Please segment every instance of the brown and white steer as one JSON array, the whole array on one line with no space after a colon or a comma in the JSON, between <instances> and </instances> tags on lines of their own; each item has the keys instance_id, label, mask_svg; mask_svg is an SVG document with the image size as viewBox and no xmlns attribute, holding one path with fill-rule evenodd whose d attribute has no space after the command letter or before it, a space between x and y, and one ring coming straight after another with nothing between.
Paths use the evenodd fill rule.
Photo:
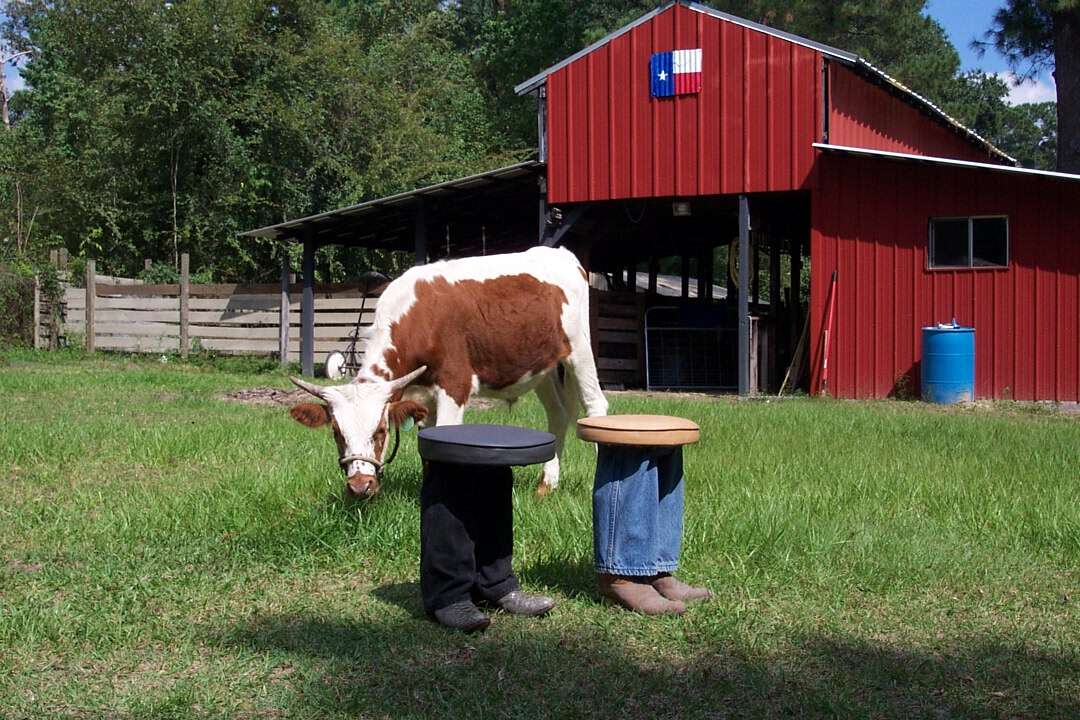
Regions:
<instances>
[{"instance_id":1,"label":"brown and white steer","mask_svg":"<svg viewBox=\"0 0 1080 720\"><path fill-rule=\"evenodd\" d=\"M474 395L511 401L534 389L547 412L548 428L556 437L560 454L567 426L577 415L579 399L588 416L606 415L608 404L600 388L590 342L587 274L570 251L539 247L520 253L467 258L413 267L386 287L378 303L358 377L347 384L323 387L294 378L292 382L326 402L297 404L290 410L294 419L310 427L332 424L349 491L356 496L370 496L377 492L391 428L411 417L428 425L461 424L468 399ZM545 463L537 494L546 494L558 485L559 456Z\"/></svg>"}]
</instances>

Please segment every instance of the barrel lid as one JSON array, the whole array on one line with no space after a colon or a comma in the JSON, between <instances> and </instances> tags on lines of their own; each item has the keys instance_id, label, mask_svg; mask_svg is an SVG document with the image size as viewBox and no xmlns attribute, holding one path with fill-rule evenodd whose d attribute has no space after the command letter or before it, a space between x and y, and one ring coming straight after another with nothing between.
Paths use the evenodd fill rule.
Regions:
<instances>
[{"instance_id":1,"label":"barrel lid","mask_svg":"<svg viewBox=\"0 0 1080 720\"><path fill-rule=\"evenodd\" d=\"M588 417L578 420L577 427L578 438L596 443L641 446L671 446L695 443L700 439L700 427L692 421L681 417L658 415L630 414Z\"/></svg>"}]
</instances>

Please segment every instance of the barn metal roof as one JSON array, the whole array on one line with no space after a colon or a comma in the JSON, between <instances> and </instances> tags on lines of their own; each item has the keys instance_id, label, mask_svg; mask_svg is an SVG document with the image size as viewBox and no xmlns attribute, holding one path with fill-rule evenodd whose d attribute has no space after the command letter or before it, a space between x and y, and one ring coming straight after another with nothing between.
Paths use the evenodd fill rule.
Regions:
<instances>
[{"instance_id":1,"label":"barn metal roof","mask_svg":"<svg viewBox=\"0 0 1080 720\"><path fill-rule=\"evenodd\" d=\"M1080 181L1080 174L1075 174L1026 168L999 164L969 161L950 158L912 154L822 143L813 143L815 148L823 151L841 154L886 158L933 164L982 169L1023 175L1036 176L1076 181Z\"/></svg>"},{"instance_id":2,"label":"barn metal roof","mask_svg":"<svg viewBox=\"0 0 1080 720\"><path fill-rule=\"evenodd\" d=\"M402 210L412 205L420 198L439 198L450 197L462 191L488 188L511 181L519 181L535 175L544 164L534 160L529 160L500 168L418 188L413 190L384 197L239 233L241 237L264 237L280 239L301 239L306 230L320 231L347 220L356 221L365 220L392 210Z\"/></svg>"},{"instance_id":3,"label":"barn metal roof","mask_svg":"<svg viewBox=\"0 0 1080 720\"><path fill-rule=\"evenodd\" d=\"M908 101L974 141L984 146L992 153L1011 163L1016 163L1015 159L1002 151L977 133L949 115L931 101L907 87L857 54L846 51L768 26L741 18L697 2L680 0L672 0L595 42L585 48L514 87L518 96L534 91L546 82L548 76L605 45L669 9L679 3L691 10L819 51L825 56L849 65L864 75L887 85Z\"/></svg>"}]
</instances>

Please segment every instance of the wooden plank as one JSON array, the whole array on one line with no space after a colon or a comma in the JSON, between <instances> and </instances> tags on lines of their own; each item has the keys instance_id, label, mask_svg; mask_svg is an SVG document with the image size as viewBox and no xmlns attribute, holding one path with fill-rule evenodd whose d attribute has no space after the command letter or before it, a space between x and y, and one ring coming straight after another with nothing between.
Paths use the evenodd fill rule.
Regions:
<instances>
[{"instance_id":1,"label":"wooden plank","mask_svg":"<svg viewBox=\"0 0 1080 720\"><path fill-rule=\"evenodd\" d=\"M149 336L162 336L179 337L179 328L177 324L155 323L115 323L95 322L96 335L100 338L107 335L120 335L144 337Z\"/></svg>"},{"instance_id":2,"label":"wooden plank","mask_svg":"<svg viewBox=\"0 0 1080 720\"><path fill-rule=\"evenodd\" d=\"M124 297L103 297L97 296L95 303L97 309L123 309L146 310L172 310L175 314L179 308L179 298L146 298ZM77 303L69 303L69 307L81 309L85 307L85 296Z\"/></svg>"},{"instance_id":3,"label":"wooden plank","mask_svg":"<svg viewBox=\"0 0 1080 720\"><path fill-rule=\"evenodd\" d=\"M98 348L105 350L117 350L133 352L175 352L178 348L178 337L148 337L126 336L104 336L98 339Z\"/></svg>"},{"instance_id":4,"label":"wooden plank","mask_svg":"<svg viewBox=\"0 0 1080 720\"><path fill-rule=\"evenodd\" d=\"M598 325L601 330L632 330L636 331L639 327L639 321L635 318L618 318L600 317L598 320Z\"/></svg>"},{"instance_id":5,"label":"wooden plank","mask_svg":"<svg viewBox=\"0 0 1080 720\"><path fill-rule=\"evenodd\" d=\"M95 260L91 258L86 261L85 271L86 275L85 300L85 336L86 350L92 353L95 349L95 338L94 315L96 295L95 281L96 275Z\"/></svg>"},{"instance_id":6,"label":"wooden plank","mask_svg":"<svg viewBox=\"0 0 1080 720\"><path fill-rule=\"evenodd\" d=\"M602 357L597 359L597 368L603 370L617 370L638 371L639 364L636 358L625 359L619 358L606 358Z\"/></svg>"},{"instance_id":7,"label":"wooden plank","mask_svg":"<svg viewBox=\"0 0 1080 720\"><path fill-rule=\"evenodd\" d=\"M220 351L269 355L277 350L277 339L262 340L248 339L233 339L209 338L200 340L200 346L204 349Z\"/></svg>"},{"instance_id":8,"label":"wooden plank","mask_svg":"<svg viewBox=\"0 0 1080 720\"><path fill-rule=\"evenodd\" d=\"M324 326L316 325L314 329L316 339L338 339L345 341L351 334L353 328L345 326ZM298 326L290 326L289 336L290 342L299 341L300 329Z\"/></svg>"},{"instance_id":9,"label":"wooden plank","mask_svg":"<svg viewBox=\"0 0 1080 720\"><path fill-rule=\"evenodd\" d=\"M637 306L633 303L625 304L601 302L599 313L601 317L635 317L637 313Z\"/></svg>"},{"instance_id":10,"label":"wooden plank","mask_svg":"<svg viewBox=\"0 0 1080 720\"><path fill-rule=\"evenodd\" d=\"M164 322L177 324L179 319L177 310L151 310L147 311L139 310L98 309L96 313L96 319L100 322L120 323L127 322ZM69 314L74 312L69 307Z\"/></svg>"},{"instance_id":11,"label":"wooden plank","mask_svg":"<svg viewBox=\"0 0 1080 720\"><path fill-rule=\"evenodd\" d=\"M189 319L188 314L189 310L190 290L189 253L182 253L181 258L180 281L180 307L179 311L180 321L180 354L182 359L188 359L190 346L189 339Z\"/></svg>"},{"instance_id":12,"label":"wooden plank","mask_svg":"<svg viewBox=\"0 0 1080 720\"><path fill-rule=\"evenodd\" d=\"M101 296L116 296L139 297L162 296L179 296L179 284L150 284L137 286L133 285L102 284L97 286L97 294Z\"/></svg>"},{"instance_id":13,"label":"wooden plank","mask_svg":"<svg viewBox=\"0 0 1080 720\"><path fill-rule=\"evenodd\" d=\"M351 310L360 311L361 307L360 298L322 298L316 297L314 306L316 311L323 310ZM374 298L368 298L363 305L364 310L375 310L378 300ZM290 311L300 311L300 301L290 302Z\"/></svg>"},{"instance_id":14,"label":"wooden plank","mask_svg":"<svg viewBox=\"0 0 1080 720\"><path fill-rule=\"evenodd\" d=\"M269 311L278 311L280 301L278 295L236 295L226 298L206 298L192 297L189 304L191 310L220 311L254 311L258 310Z\"/></svg>"},{"instance_id":15,"label":"wooden plank","mask_svg":"<svg viewBox=\"0 0 1080 720\"><path fill-rule=\"evenodd\" d=\"M598 332L600 342L611 343L616 343L637 344L639 340L639 334L635 332L603 331Z\"/></svg>"},{"instance_id":16,"label":"wooden plank","mask_svg":"<svg viewBox=\"0 0 1080 720\"><path fill-rule=\"evenodd\" d=\"M254 328L248 327L237 327L214 325L207 326L203 325L190 325L189 330L190 337L208 338L247 339L258 340L279 339L279 331L277 327L271 326Z\"/></svg>"}]
</instances>

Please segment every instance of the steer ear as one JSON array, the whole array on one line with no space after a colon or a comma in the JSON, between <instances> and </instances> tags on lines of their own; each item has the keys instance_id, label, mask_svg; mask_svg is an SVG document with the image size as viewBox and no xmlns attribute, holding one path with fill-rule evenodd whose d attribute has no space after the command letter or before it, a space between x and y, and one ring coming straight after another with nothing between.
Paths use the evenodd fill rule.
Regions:
<instances>
[{"instance_id":1,"label":"steer ear","mask_svg":"<svg viewBox=\"0 0 1080 720\"><path fill-rule=\"evenodd\" d=\"M425 419L428 413L427 408L423 405L414 401L406 400L391 403L388 410L389 418L392 424L396 426L401 426L410 416L415 422L420 423Z\"/></svg>"},{"instance_id":2,"label":"steer ear","mask_svg":"<svg viewBox=\"0 0 1080 720\"><path fill-rule=\"evenodd\" d=\"M290 408L290 414L296 421L310 428L318 428L331 422L331 416L328 406L320 403L301 403Z\"/></svg>"}]
</instances>

